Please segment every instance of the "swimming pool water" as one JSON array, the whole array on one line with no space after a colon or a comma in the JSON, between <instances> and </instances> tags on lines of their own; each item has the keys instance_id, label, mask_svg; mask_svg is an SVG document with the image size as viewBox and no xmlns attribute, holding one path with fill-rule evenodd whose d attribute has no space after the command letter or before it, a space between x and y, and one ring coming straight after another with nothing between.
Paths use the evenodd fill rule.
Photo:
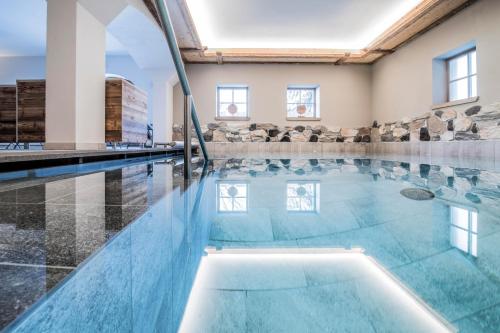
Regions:
<instances>
[{"instance_id":1,"label":"swimming pool water","mask_svg":"<svg viewBox=\"0 0 500 333\"><path fill-rule=\"evenodd\" d=\"M71 175L62 179L44 178L17 186L11 181L1 191L2 226L0 278L1 319L4 326L18 317L6 330L18 332L106 331L115 332L288 332L500 332L500 172L373 159L336 158L332 159L238 159L213 161L207 176L185 185L180 176L181 167L159 160ZM411 200L400 193L409 188L430 190L435 196L432 200Z\"/></svg>"}]
</instances>

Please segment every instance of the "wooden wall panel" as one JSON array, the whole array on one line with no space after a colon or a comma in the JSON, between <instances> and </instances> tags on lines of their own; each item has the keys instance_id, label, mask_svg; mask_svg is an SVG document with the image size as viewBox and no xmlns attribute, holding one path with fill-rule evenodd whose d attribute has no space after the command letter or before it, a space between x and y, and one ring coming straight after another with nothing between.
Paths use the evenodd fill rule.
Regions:
<instances>
[{"instance_id":1,"label":"wooden wall panel","mask_svg":"<svg viewBox=\"0 0 500 333\"><path fill-rule=\"evenodd\" d=\"M129 81L118 79L111 79L106 81L106 142L113 142L138 143L145 143L147 139L147 94L133 85Z\"/></svg>"},{"instance_id":2,"label":"wooden wall panel","mask_svg":"<svg viewBox=\"0 0 500 333\"><path fill-rule=\"evenodd\" d=\"M0 86L0 142L16 142L16 85L12 86Z\"/></svg>"},{"instance_id":3,"label":"wooden wall panel","mask_svg":"<svg viewBox=\"0 0 500 333\"><path fill-rule=\"evenodd\" d=\"M45 80L18 80L17 83L18 119L18 141L27 143L32 142L45 142Z\"/></svg>"}]
</instances>

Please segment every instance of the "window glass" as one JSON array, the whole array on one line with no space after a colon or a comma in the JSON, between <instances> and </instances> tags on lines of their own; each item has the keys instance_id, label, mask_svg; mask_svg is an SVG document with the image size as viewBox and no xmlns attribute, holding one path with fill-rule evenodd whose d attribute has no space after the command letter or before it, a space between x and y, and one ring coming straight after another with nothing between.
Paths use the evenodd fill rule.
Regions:
<instances>
[{"instance_id":1,"label":"window glass","mask_svg":"<svg viewBox=\"0 0 500 333\"><path fill-rule=\"evenodd\" d=\"M449 79L448 86L448 97L449 101L465 99L477 96L477 71L476 56L477 58L476 50L471 50L447 60L448 66Z\"/></svg>"},{"instance_id":2,"label":"window glass","mask_svg":"<svg viewBox=\"0 0 500 333\"><path fill-rule=\"evenodd\" d=\"M248 183L226 182L228 183L217 183L217 190L218 212L247 212L248 208Z\"/></svg>"},{"instance_id":3,"label":"window glass","mask_svg":"<svg viewBox=\"0 0 500 333\"><path fill-rule=\"evenodd\" d=\"M287 184L287 211L292 212L319 212L319 198L320 184L316 182L300 182L292 183L292 182Z\"/></svg>"},{"instance_id":4,"label":"window glass","mask_svg":"<svg viewBox=\"0 0 500 333\"><path fill-rule=\"evenodd\" d=\"M217 117L232 118L248 118L248 87L243 87L239 86L237 87L217 87Z\"/></svg>"},{"instance_id":5,"label":"window glass","mask_svg":"<svg viewBox=\"0 0 500 333\"><path fill-rule=\"evenodd\" d=\"M287 90L287 118L319 118L319 114L317 105L318 97L318 88L306 87L289 87Z\"/></svg>"},{"instance_id":6,"label":"window glass","mask_svg":"<svg viewBox=\"0 0 500 333\"><path fill-rule=\"evenodd\" d=\"M451 218L450 235L450 241L451 245L464 252L473 256L477 256L477 212L457 207L450 207L451 211L450 214Z\"/></svg>"}]
</instances>

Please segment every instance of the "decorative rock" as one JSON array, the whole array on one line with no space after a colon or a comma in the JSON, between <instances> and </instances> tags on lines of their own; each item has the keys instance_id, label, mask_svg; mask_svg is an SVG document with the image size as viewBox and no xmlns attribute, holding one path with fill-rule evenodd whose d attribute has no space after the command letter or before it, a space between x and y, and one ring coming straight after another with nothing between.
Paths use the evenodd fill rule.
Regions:
<instances>
[{"instance_id":1,"label":"decorative rock","mask_svg":"<svg viewBox=\"0 0 500 333\"><path fill-rule=\"evenodd\" d=\"M221 129L217 129L213 131L213 139L211 139L215 142L225 142L229 141L226 139L226 133L220 130Z\"/></svg>"},{"instance_id":2,"label":"decorative rock","mask_svg":"<svg viewBox=\"0 0 500 333\"><path fill-rule=\"evenodd\" d=\"M207 126L209 130L214 130L218 128L219 126L219 124L215 123L208 123Z\"/></svg>"},{"instance_id":3,"label":"decorative rock","mask_svg":"<svg viewBox=\"0 0 500 333\"><path fill-rule=\"evenodd\" d=\"M409 133L408 130L407 130L403 128L396 128L395 130L394 128L392 135L397 138L399 138Z\"/></svg>"},{"instance_id":4,"label":"decorative rock","mask_svg":"<svg viewBox=\"0 0 500 333\"><path fill-rule=\"evenodd\" d=\"M447 121L447 130L450 131L454 131L455 127L454 128L453 119L452 121L451 119Z\"/></svg>"},{"instance_id":5,"label":"decorative rock","mask_svg":"<svg viewBox=\"0 0 500 333\"><path fill-rule=\"evenodd\" d=\"M301 125L296 126L294 129L296 130L294 131L303 132L305 129L305 127Z\"/></svg>"},{"instance_id":6,"label":"decorative rock","mask_svg":"<svg viewBox=\"0 0 500 333\"><path fill-rule=\"evenodd\" d=\"M410 141L410 134L408 133L400 137L400 141L402 142L406 142Z\"/></svg>"},{"instance_id":7,"label":"decorative rock","mask_svg":"<svg viewBox=\"0 0 500 333\"><path fill-rule=\"evenodd\" d=\"M210 131L205 132L203 135L205 141L207 142L211 142L213 139L213 131L209 130Z\"/></svg>"},{"instance_id":8,"label":"decorative rock","mask_svg":"<svg viewBox=\"0 0 500 333\"><path fill-rule=\"evenodd\" d=\"M380 142L381 138L380 137L380 132L378 128L372 128L371 133L371 141L376 142Z\"/></svg>"},{"instance_id":9,"label":"decorative rock","mask_svg":"<svg viewBox=\"0 0 500 333\"><path fill-rule=\"evenodd\" d=\"M272 129L271 129L268 131L268 135L271 137L277 137L280 132L278 129L274 128Z\"/></svg>"},{"instance_id":10,"label":"decorative rock","mask_svg":"<svg viewBox=\"0 0 500 333\"><path fill-rule=\"evenodd\" d=\"M479 113L481 109L481 106L477 105L469 108L465 111L465 115L470 116L472 116Z\"/></svg>"},{"instance_id":11,"label":"decorative rock","mask_svg":"<svg viewBox=\"0 0 500 333\"><path fill-rule=\"evenodd\" d=\"M425 120L415 120L410 123L410 131L418 130L419 132L420 128L421 128L425 126Z\"/></svg>"},{"instance_id":12,"label":"decorative rock","mask_svg":"<svg viewBox=\"0 0 500 333\"><path fill-rule=\"evenodd\" d=\"M284 135L280 140L280 142L291 142L290 137L288 135Z\"/></svg>"},{"instance_id":13,"label":"decorative rock","mask_svg":"<svg viewBox=\"0 0 500 333\"><path fill-rule=\"evenodd\" d=\"M337 137L335 141L338 142L344 142L345 141L344 137L340 137L342 136L338 137Z\"/></svg>"},{"instance_id":14,"label":"decorative rock","mask_svg":"<svg viewBox=\"0 0 500 333\"><path fill-rule=\"evenodd\" d=\"M370 135L371 133L371 128L367 127L363 127L359 129L357 135L361 136Z\"/></svg>"},{"instance_id":15,"label":"decorative rock","mask_svg":"<svg viewBox=\"0 0 500 333\"><path fill-rule=\"evenodd\" d=\"M251 124L249 127L250 132L251 131L255 131L257 129L257 125L254 123L255 124Z\"/></svg>"},{"instance_id":16,"label":"decorative rock","mask_svg":"<svg viewBox=\"0 0 500 333\"><path fill-rule=\"evenodd\" d=\"M500 139L500 127L498 126L493 126L495 127L491 127L485 128L480 130L480 135L481 139L489 140L494 139Z\"/></svg>"},{"instance_id":17,"label":"decorative rock","mask_svg":"<svg viewBox=\"0 0 500 333\"><path fill-rule=\"evenodd\" d=\"M372 128L378 128L379 126L377 121L375 121L377 120L373 121L372 126Z\"/></svg>"},{"instance_id":18,"label":"decorative rock","mask_svg":"<svg viewBox=\"0 0 500 333\"><path fill-rule=\"evenodd\" d=\"M310 142L318 142L319 138L318 139L318 135L314 134L310 136L309 141Z\"/></svg>"},{"instance_id":19,"label":"decorative rock","mask_svg":"<svg viewBox=\"0 0 500 333\"><path fill-rule=\"evenodd\" d=\"M389 133L381 135L381 141L384 142L393 142L394 140L393 134L392 133Z\"/></svg>"},{"instance_id":20,"label":"decorative rock","mask_svg":"<svg viewBox=\"0 0 500 333\"><path fill-rule=\"evenodd\" d=\"M440 116L443 121L446 121L454 119L458 116L457 115L456 111L452 110L447 110L443 112L441 116Z\"/></svg>"},{"instance_id":21,"label":"decorative rock","mask_svg":"<svg viewBox=\"0 0 500 333\"><path fill-rule=\"evenodd\" d=\"M428 129L424 127L423 126L420 130L420 141L430 141L430 137Z\"/></svg>"},{"instance_id":22,"label":"decorative rock","mask_svg":"<svg viewBox=\"0 0 500 333\"><path fill-rule=\"evenodd\" d=\"M454 138L454 132L452 131L446 131L445 133L440 136L442 142L443 141L452 141Z\"/></svg>"},{"instance_id":23,"label":"decorative rock","mask_svg":"<svg viewBox=\"0 0 500 333\"><path fill-rule=\"evenodd\" d=\"M359 130L354 129L342 128L340 131L341 136L346 137L355 137L357 135L358 131Z\"/></svg>"},{"instance_id":24,"label":"decorative rock","mask_svg":"<svg viewBox=\"0 0 500 333\"><path fill-rule=\"evenodd\" d=\"M256 129L250 133L251 141L254 142L265 142L265 140L267 136L267 132L264 130L260 129Z\"/></svg>"},{"instance_id":25,"label":"decorative rock","mask_svg":"<svg viewBox=\"0 0 500 333\"><path fill-rule=\"evenodd\" d=\"M291 142L306 142L308 141L308 137L301 132L297 131L292 131L291 130L290 135Z\"/></svg>"},{"instance_id":26,"label":"decorative rock","mask_svg":"<svg viewBox=\"0 0 500 333\"><path fill-rule=\"evenodd\" d=\"M405 117L401 120L401 124L405 125L411 123L411 119L409 117Z\"/></svg>"},{"instance_id":27,"label":"decorative rock","mask_svg":"<svg viewBox=\"0 0 500 333\"><path fill-rule=\"evenodd\" d=\"M448 125L439 118L440 117L435 116L431 116L427 121L428 129L430 134L434 136L443 134L446 130L447 126Z\"/></svg>"},{"instance_id":28,"label":"decorative rock","mask_svg":"<svg viewBox=\"0 0 500 333\"><path fill-rule=\"evenodd\" d=\"M469 131L472 125L472 120L469 118L461 118L454 121L454 130L458 132L464 132Z\"/></svg>"},{"instance_id":29,"label":"decorative rock","mask_svg":"<svg viewBox=\"0 0 500 333\"><path fill-rule=\"evenodd\" d=\"M476 123L473 123L472 127L471 128L471 132L474 133L478 133L478 128Z\"/></svg>"},{"instance_id":30,"label":"decorative rock","mask_svg":"<svg viewBox=\"0 0 500 333\"><path fill-rule=\"evenodd\" d=\"M260 129L269 131L269 130L277 128L278 127L270 123L258 123L260 124L256 124L256 129Z\"/></svg>"},{"instance_id":31,"label":"decorative rock","mask_svg":"<svg viewBox=\"0 0 500 333\"><path fill-rule=\"evenodd\" d=\"M369 135L365 135L363 136L361 141L367 143L371 142L371 136Z\"/></svg>"},{"instance_id":32,"label":"decorative rock","mask_svg":"<svg viewBox=\"0 0 500 333\"><path fill-rule=\"evenodd\" d=\"M478 134L473 133L463 132L460 131L455 133L455 140L461 140L459 141L466 140L477 140L480 138Z\"/></svg>"}]
</instances>

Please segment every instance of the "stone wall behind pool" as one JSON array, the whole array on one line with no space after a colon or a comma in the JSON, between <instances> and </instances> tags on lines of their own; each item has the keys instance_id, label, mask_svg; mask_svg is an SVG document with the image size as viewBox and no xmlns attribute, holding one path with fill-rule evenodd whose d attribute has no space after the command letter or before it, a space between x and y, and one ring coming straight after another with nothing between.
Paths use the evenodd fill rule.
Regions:
<instances>
[{"instance_id":1,"label":"stone wall behind pool","mask_svg":"<svg viewBox=\"0 0 500 333\"><path fill-rule=\"evenodd\" d=\"M326 143L337 142L358 143L381 142L463 141L476 140L500 140L500 102L485 106L475 105L463 111L459 111L451 109L430 111L418 117L412 118L404 118L397 121L378 124L376 120L371 127L366 126L357 128L343 128L334 126L314 125L301 125L281 127L270 123L237 123L215 122L201 126L206 142L321 142ZM183 137L182 125L175 124L173 128L173 140L182 141ZM193 138L197 137L193 130Z\"/></svg>"}]
</instances>

